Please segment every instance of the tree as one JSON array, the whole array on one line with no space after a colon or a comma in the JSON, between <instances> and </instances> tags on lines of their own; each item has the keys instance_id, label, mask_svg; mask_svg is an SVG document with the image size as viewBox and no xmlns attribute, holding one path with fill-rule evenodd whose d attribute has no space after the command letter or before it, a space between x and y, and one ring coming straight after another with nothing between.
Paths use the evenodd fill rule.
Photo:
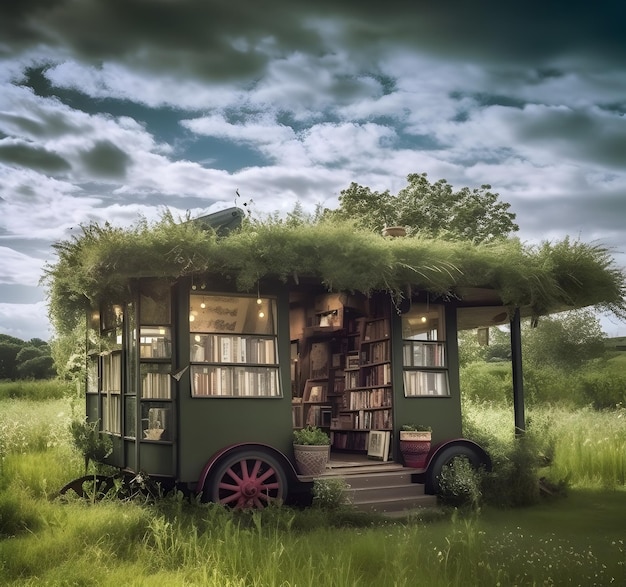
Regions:
<instances>
[{"instance_id":1,"label":"tree","mask_svg":"<svg viewBox=\"0 0 626 587\"><path fill-rule=\"evenodd\" d=\"M0 334L0 379L8 379L12 380L20 378L39 379L51 378L55 376L54 364L49 343L35 337L28 342L8 335Z\"/></svg>"},{"instance_id":2,"label":"tree","mask_svg":"<svg viewBox=\"0 0 626 587\"><path fill-rule=\"evenodd\" d=\"M605 337L599 321L592 311L588 309L581 309L541 318L536 328L525 327L522 336L523 349L522 351L524 364L534 368L549 367L570 371L579 368L587 361L600 358L604 355L606 348L604 342Z\"/></svg>"},{"instance_id":3,"label":"tree","mask_svg":"<svg viewBox=\"0 0 626 587\"><path fill-rule=\"evenodd\" d=\"M49 346L45 341L43 345L35 346L31 346L31 343L26 343L17 354L15 360L17 377L24 379L47 379L55 376L54 363ZM39 339L32 339L37 341Z\"/></svg>"},{"instance_id":4,"label":"tree","mask_svg":"<svg viewBox=\"0 0 626 587\"><path fill-rule=\"evenodd\" d=\"M16 358L21 349L21 345L5 341L0 339L0 379L15 379L17 375L16 368Z\"/></svg>"},{"instance_id":5,"label":"tree","mask_svg":"<svg viewBox=\"0 0 626 587\"><path fill-rule=\"evenodd\" d=\"M339 197L340 209L326 212L331 216L354 219L360 225L379 232L385 226L405 226L413 232L445 238L458 238L484 242L507 236L520 228L514 223L515 213L509 212L510 204L499 201L499 194L489 191L491 186L486 184L474 189L464 187L457 191L443 178L431 184L426 173L407 175L408 185L395 196L388 191L377 192L353 182Z\"/></svg>"}]
</instances>

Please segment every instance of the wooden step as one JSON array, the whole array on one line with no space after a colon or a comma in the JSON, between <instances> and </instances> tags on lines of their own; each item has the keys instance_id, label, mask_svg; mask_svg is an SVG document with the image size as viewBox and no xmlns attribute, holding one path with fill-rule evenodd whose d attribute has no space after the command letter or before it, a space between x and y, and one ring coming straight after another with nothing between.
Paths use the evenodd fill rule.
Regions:
<instances>
[{"instance_id":1,"label":"wooden step","mask_svg":"<svg viewBox=\"0 0 626 587\"><path fill-rule=\"evenodd\" d=\"M435 506L437 502L436 496L426 495L424 491L424 485L413 481L416 470L395 463L378 464L329 468L326 472L318 477L319 479L342 478L347 485L345 493L351 504L359 511L402 514L418 508Z\"/></svg>"}]
</instances>

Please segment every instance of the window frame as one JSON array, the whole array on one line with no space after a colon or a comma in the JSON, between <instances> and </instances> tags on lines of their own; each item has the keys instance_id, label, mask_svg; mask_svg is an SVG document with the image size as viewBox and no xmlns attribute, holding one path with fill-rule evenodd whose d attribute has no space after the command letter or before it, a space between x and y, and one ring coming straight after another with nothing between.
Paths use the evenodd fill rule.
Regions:
<instances>
[{"instance_id":1,"label":"window frame","mask_svg":"<svg viewBox=\"0 0 626 587\"><path fill-rule=\"evenodd\" d=\"M283 398L278 351L277 299L273 296L256 297L244 294L197 291L191 291L189 295L190 320L189 325L190 392L192 398ZM262 320L252 328L248 325L255 319Z\"/></svg>"}]
</instances>

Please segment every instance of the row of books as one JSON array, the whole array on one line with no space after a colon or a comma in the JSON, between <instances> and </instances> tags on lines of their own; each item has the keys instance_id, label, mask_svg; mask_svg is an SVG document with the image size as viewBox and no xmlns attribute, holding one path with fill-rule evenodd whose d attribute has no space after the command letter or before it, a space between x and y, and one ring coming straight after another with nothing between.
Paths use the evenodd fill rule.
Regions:
<instances>
[{"instance_id":1,"label":"row of books","mask_svg":"<svg viewBox=\"0 0 626 587\"><path fill-rule=\"evenodd\" d=\"M116 434L121 434L121 397L118 395L102 395L102 425L104 431Z\"/></svg>"},{"instance_id":2,"label":"row of books","mask_svg":"<svg viewBox=\"0 0 626 587\"><path fill-rule=\"evenodd\" d=\"M356 410L372 408L390 407L392 403L392 389L389 387L383 387L370 390L354 391L349 392L349 399L347 408L351 410Z\"/></svg>"},{"instance_id":3,"label":"row of books","mask_svg":"<svg viewBox=\"0 0 626 587\"><path fill-rule=\"evenodd\" d=\"M331 443L333 448L344 450L366 451L368 447L369 433L368 431L361 432L355 432L331 431Z\"/></svg>"},{"instance_id":4,"label":"row of books","mask_svg":"<svg viewBox=\"0 0 626 587\"><path fill-rule=\"evenodd\" d=\"M308 406L305 405L304 422L305 426L329 427L331 425L332 411L331 406L310 405Z\"/></svg>"},{"instance_id":5,"label":"row of books","mask_svg":"<svg viewBox=\"0 0 626 587\"><path fill-rule=\"evenodd\" d=\"M148 399L171 399L171 391L170 378L169 374L165 373L150 372L142 375L142 397Z\"/></svg>"},{"instance_id":6,"label":"row of books","mask_svg":"<svg viewBox=\"0 0 626 587\"><path fill-rule=\"evenodd\" d=\"M102 391L121 391L122 381L122 366L121 353L116 352L111 354L103 355L102 360Z\"/></svg>"},{"instance_id":7,"label":"row of books","mask_svg":"<svg viewBox=\"0 0 626 587\"><path fill-rule=\"evenodd\" d=\"M278 381L278 368L230 367L202 367L192 366L192 392L195 397L210 396L253 397L275 397L281 395Z\"/></svg>"},{"instance_id":8,"label":"row of books","mask_svg":"<svg viewBox=\"0 0 626 587\"><path fill-rule=\"evenodd\" d=\"M142 336L140 339L140 358L167 358L171 357L171 341L164 336Z\"/></svg>"},{"instance_id":9,"label":"row of books","mask_svg":"<svg viewBox=\"0 0 626 587\"><path fill-rule=\"evenodd\" d=\"M369 387L387 385L391 385L391 365L387 363L362 369L362 382L365 386Z\"/></svg>"},{"instance_id":10,"label":"row of books","mask_svg":"<svg viewBox=\"0 0 626 587\"><path fill-rule=\"evenodd\" d=\"M365 343L362 345L361 356L361 365L384 362L390 360L390 346L389 341L377 341L379 342Z\"/></svg>"},{"instance_id":11,"label":"row of books","mask_svg":"<svg viewBox=\"0 0 626 587\"><path fill-rule=\"evenodd\" d=\"M235 336L211 334L192 334L191 339L191 362L227 363L266 364L276 364L276 346L274 337L266 337Z\"/></svg>"},{"instance_id":12,"label":"row of books","mask_svg":"<svg viewBox=\"0 0 626 587\"><path fill-rule=\"evenodd\" d=\"M404 341L403 348L403 360L404 366L425 367L441 367L445 365L445 347L444 343L434 342L410 341Z\"/></svg>"},{"instance_id":13,"label":"row of books","mask_svg":"<svg viewBox=\"0 0 626 587\"><path fill-rule=\"evenodd\" d=\"M351 412L345 412L341 413L338 419L338 427L344 430L352 429L357 430L382 429L391 428L392 418L392 413L391 409L384 409L362 410Z\"/></svg>"},{"instance_id":14,"label":"row of books","mask_svg":"<svg viewBox=\"0 0 626 587\"><path fill-rule=\"evenodd\" d=\"M447 372L443 371L439 372L433 371L410 371L404 370L404 390L405 396L445 396L449 395L449 389L447 376Z\"/></svg>"}]
</instances>

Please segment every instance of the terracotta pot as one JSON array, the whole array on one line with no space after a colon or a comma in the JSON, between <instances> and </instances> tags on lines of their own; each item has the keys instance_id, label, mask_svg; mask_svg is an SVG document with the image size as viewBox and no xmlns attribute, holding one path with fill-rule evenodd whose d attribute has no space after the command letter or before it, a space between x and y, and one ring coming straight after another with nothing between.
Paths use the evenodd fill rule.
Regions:
<instances>
[{"instance_id":1,"label":"terracotta pot","mask_svg":"<svg viewBox=\"0 0 626 587\"><path fill-rule=\"evenodd\" d=\"M426 460L431 447L431 432L427 431L400 431L400 450L404 460L405 466L413 468L424 468L426 464Z\"/></svg>"}]
</instances>

